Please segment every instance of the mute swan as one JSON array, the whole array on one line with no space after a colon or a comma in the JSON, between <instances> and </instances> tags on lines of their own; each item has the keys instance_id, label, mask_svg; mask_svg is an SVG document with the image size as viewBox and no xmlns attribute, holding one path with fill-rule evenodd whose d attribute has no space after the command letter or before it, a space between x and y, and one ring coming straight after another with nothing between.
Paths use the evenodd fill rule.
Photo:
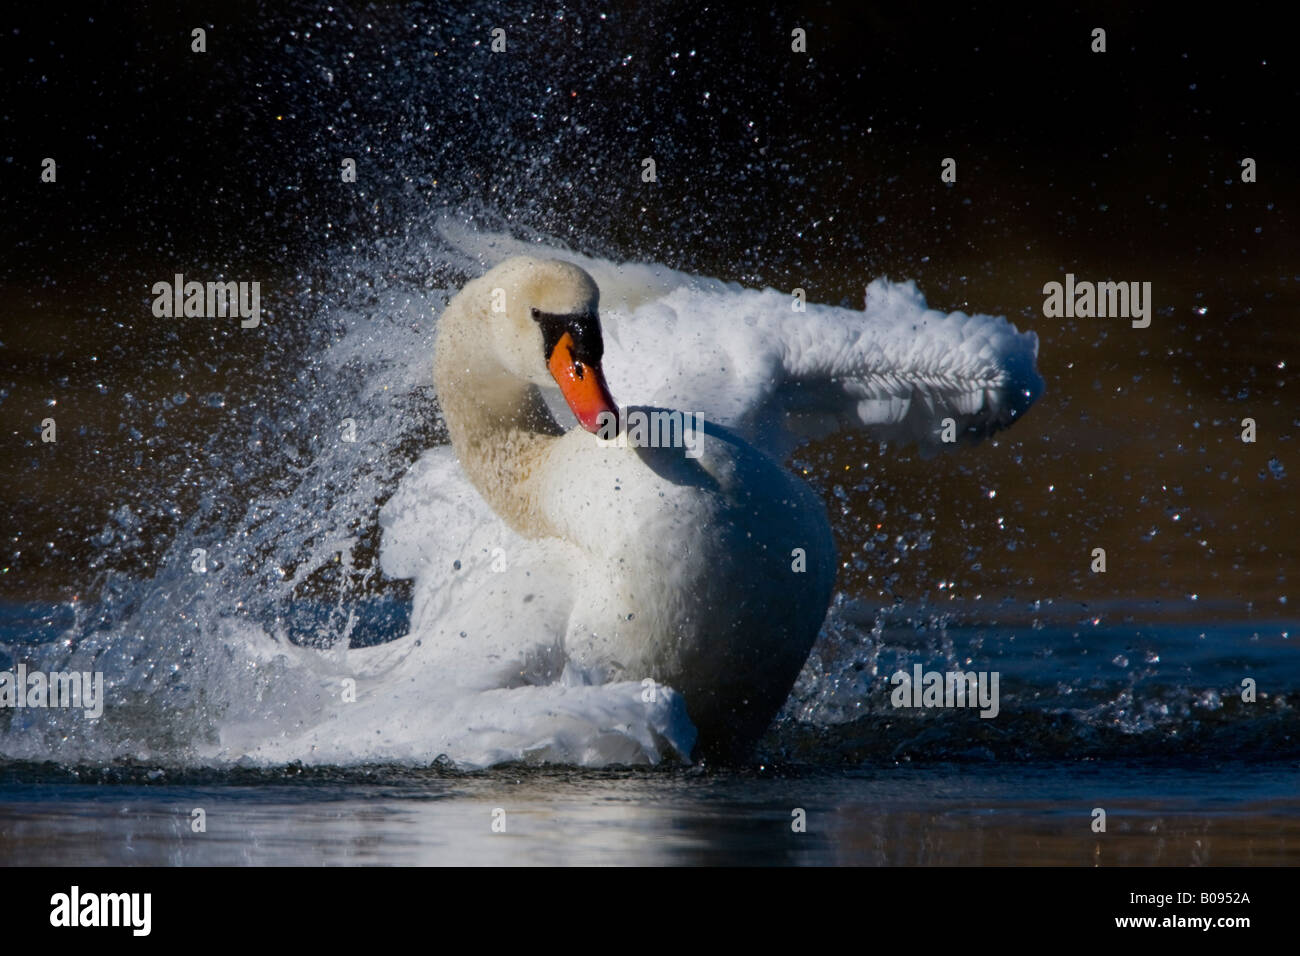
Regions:
<instances>
[{"instance_id":1,"label":"mute swan","mask_svg":"<svg viewBox=\"0 0 1300 956\"><path fill-rule=\"evenodd\" d=\"M1035 339L996 317L928 312L914 286L872 283L866 315L809 304L806 314L792 314L788 297L715 283L685 284L677 274L611 268L599 260L565 261L518 255L466 284L439 319L433 378L462 472L499 520L531 561L531 581L494 588L492 604L474 607L483 654L503 666L477 688L526 684L635 682L681 695L699 735L696 755L744 755L782 705L811 647L827 609L835 575L835 547L820 499L755 444L777 455L845 423L936 448L940 419L951 415L964 438L975 438L1013 422L1040 393ZM687 414L703 410L707 422L694 448L610 445L593 435L618 411L606 383L605 368L617 388ZM385 571L429 578L408 556L420 534L412 519L431 507L400 491L385 509ZM431 633L464 661L475 647L438 618L461 620L453 587L418 589L411 634ZM558 631L550 651L521 653L497 638L532 612L537 632ZM602 287L614 292L617 337L608 344L598 311ZM707 335L677 318L693 308L728 317ZM452 499L454 477L443 466L439 482L420 481ZM541 390L558 386L565 402L554 411ZM581 426L568 431L559 421L571 414Z\"/></svg>"},{"instance_id":2,"label":"mute swan","mask_svg":"<svg viewBox=\"0 0 1300 956\"><path fill-rule=\"evenodd\" d=\"M564 635L564 655L590 682L647 681L681 692L704 754L738 756L762 733L788 694L822 624L835 579L835 550L823 506L809 488L737 435L708 423L700 436L682 428L664 437L679 439L675 448L626 442L605 444L593 434L619 414L602 372L603 342L598 314L599 289L585 270L564 261L518 257L465 285L440 319L434 366L435 383L453 446L466 474L497 515L525 538L558 537L575 546L581 554L573 573L577 598ZM581 427L565 432L542 399L540 387L557 385Z\"/></svg>"}]
</instances>

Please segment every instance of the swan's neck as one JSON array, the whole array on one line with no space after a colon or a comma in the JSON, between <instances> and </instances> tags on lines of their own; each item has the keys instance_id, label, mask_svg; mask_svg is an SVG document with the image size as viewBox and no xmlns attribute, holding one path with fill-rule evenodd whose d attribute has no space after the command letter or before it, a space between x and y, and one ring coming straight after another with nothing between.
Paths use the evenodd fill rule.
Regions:
<instances>
[{"instance_id":1,"label":"swan's neck","mask_svg":"<svg viewBox=\"0 0 1300 956\"><path fill-rule=\"evenodd\" d=\"M554 441L564 433L548 410L539 389L508 372L490 350L486 319L452 303L441 319L435 350L434 381L453 446L468 477L492 508L517 532L529 538L555 534L540 504L538 482L541 467Z\"/></svg>"}]
</instances>

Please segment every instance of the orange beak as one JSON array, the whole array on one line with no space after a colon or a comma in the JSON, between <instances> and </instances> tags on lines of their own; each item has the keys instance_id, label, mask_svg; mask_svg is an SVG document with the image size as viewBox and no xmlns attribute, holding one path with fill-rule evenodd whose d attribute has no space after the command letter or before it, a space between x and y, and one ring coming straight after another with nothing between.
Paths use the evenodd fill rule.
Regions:
<instances>
[{"instance_id":1,"label":"orange beak","mask_svg":"<svg viewBox=\"0 0 1300 956\"><path fill-rule=\"evenodd\" d=\"M602 412L610 413L616 422L618 417L617 407L609 391L599 365L588 365L575 358L572 353L574 342L573 335L566 331L555 344L548 362L548 367L570 408L586 430L595 433L599 431L602 423L600 417Z\"/></svg>"}]
</instances>

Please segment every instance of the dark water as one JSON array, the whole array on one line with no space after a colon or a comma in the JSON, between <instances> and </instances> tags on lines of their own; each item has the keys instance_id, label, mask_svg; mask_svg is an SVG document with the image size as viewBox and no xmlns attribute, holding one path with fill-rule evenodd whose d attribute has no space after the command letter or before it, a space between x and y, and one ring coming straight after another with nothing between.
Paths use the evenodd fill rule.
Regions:
<instances>
[{"instance_id":1,"label":"dark water","mask_svg":"<svg viewBox=\"0 0 1300 956\"><path fill-rule=\"evenodd\" d=\"M1070 765L1048 763L1016 768L954 764L831 772L618 771L506 768L475 775L381 767L359 771L290 769L229 774L49 770L37 767L9 767L0 790L0 831L7 862L73 865L349 865L611 865L713 864L966 865L1295 865L1300 818L1296 770L1267 765L1190 768L1118 763ZM1092 810L1107 809L1107 832L1092 832ZM194 809L205 811L205 833L191 830ZM794 811L803 809L806 831L793 832ZM491 829L496 810L504 811L504 832Z\"/></svg>"},{"instance_id":2,"label":"dark water","mask_svg":"<svg viewBox=\"0 0 1300 956\"><path fill-rule=\"evenodd\" d=\"M1185 625L1047 627L1041 620L1018 626L892 626L823 638L786 711L748 769L670 766L629 770L510 766L468 774L447 766L280 767L174 765L118 759L87 765L13 760L0 768L0 856L11 864L524 864L1245 865L1295 865L1300 827L1300 721L1286 696L1266 689L1252 705L1240 702L1237 675L1250 674L1262 688L1297 687L1300 675L1287 635L1227 623L1202 631ZM1001 711L994 720L951 710L900 710L890 706L888 675L917 663L941 669L974 660L1001 673ZM1092 831L1097 808L1106 811L1106 832ZM793 833L792 814L802 808L807 829ZM190 830L195 808L203 810L205 831ZM506 832L491 829L497 809L505 812Z\"/></svg>"},{"instance_id":3,"label":"dark water","mask_svg":"<svg viewBox=\"0 0 1300 956\"><path fill-rule=\"evenodd\" d=\"M793 462L828 502L843 562L836 607L804 676L749 772L673 767L646 772L508 768L464 776L445 769L195 767L158 696L142 695L157 752L125 762L113 749L68 763L56 734L42 763L0 747L0 861L128 862L481 862L1294 863L1300 741L1295 574L1300 280L1286 134L1300 87L1266 15L1206 25L1117 7L1103 12L1113 46L1104 60L1087 52L1088 23L1073 15L918 14L894 8L776 12L618 4L596 12L506 4L458 10L396 4L172 9L144 3L17 15L4 31L0 219L0 407L7 426L0 476L0 667L102 635L173 635L200 652L224 613L249 618L296 644L373 643L401 635L410 589L378 573L376 512L421 450L444 439L431 387L376 385L403 353L414 304L437 303L474 271L437 237L442 220L558 239L588 254L655 261L752 285L807 288L810 300L857 305L871 277L915 278L935 307L1000 313L1038 333L1046 394L1026 418L993 442L934 460L845 436L801 451ZM234 322L154 320L148 287L177 271L263 281L265 334L250 338ZM916 665L1001 672L1001 712L900 711L889 705L889 674ZM1149 330L1111 319L1044 319L1041 287L1064 276L1152 281L1157 309ZM371 424L356 461L332 452L337 421L351 414ZM202 595L182 574L196 545L220 555ZM792 22L810 23L811 56L792 60L787 38ZM484 49L494 25L507 26L511 52L495 58ZM360 156L360 181L341 187L338 158ZM209 24L209 53L188 52L189 29ZM58 187L39 183L39 158L59 158ZM639 182L644 155L659 158L658 189ZM192 806L209 808L208 834L187 832ZM938 182L939 159L958 158L958 183ZM1240 182L1240 156L1258 159L1259 182ZM790 833L790 808L809 810L808 833ZM1111 814L1107 835L1088 828L1094 806ZM1089 571L1092 548L1107 548L1107 574ZM41 443L41 420L54 416L60 441ZM510 816L506 835L488 829L495 806ZM1258 442L1240 441L1242 418L1257 421ZM358 352L344 363L324 356L341 342Z\"/></svg>"}]
</instances>

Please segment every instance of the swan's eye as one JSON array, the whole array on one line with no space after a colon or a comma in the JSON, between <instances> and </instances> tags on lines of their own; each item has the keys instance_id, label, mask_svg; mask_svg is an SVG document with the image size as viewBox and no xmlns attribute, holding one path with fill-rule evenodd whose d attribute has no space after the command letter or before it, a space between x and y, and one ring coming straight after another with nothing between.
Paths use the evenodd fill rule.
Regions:
<instances>
[{"instance_id":1,"label":"swan's eye","mask_svg":"<svg viewBox=\"0 0 1300 956\"><path fill-rule=\"evenodd\" d=\"M569 334L573 341L571 353L574 360L592 366L598 366L603 354L603 344L598 317L595 312L569 313L547 313L533 306L530 311L542 332L545 359L549 362L554 348L564 334Z\"/></svg>"}]
</instances>

